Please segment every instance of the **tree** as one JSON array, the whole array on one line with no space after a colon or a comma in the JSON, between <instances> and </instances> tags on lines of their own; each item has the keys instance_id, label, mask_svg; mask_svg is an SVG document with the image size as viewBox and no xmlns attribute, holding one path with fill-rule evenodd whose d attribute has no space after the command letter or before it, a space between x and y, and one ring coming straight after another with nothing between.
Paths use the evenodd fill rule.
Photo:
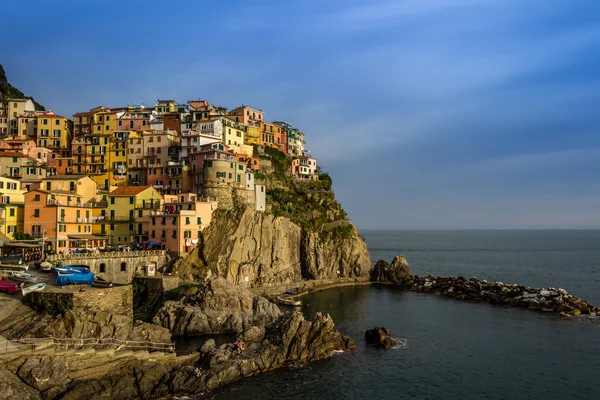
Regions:
<instances>
[{"instance_id":1,"label":"tree","mask_svg":"<svg viewBox=\"0 0 600 400\"><path fill-rule=\"evenodd\" d=\"M29 234L22 232L17 232L14 234L15 240L35 240L35 238Z\"/></svg>"}]
</instances>

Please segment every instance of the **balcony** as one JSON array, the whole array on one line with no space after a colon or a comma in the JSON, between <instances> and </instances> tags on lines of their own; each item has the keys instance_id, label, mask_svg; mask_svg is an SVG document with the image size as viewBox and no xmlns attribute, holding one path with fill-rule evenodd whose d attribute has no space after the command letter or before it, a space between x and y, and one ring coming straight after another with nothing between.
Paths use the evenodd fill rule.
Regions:
<instances>
[{"instance_id":1,"label":"balcony","mask_svg":"<svg viewBox=\"0 0 600 400\"><path fill-rule=\"evenodd\" d=\"M136 202L135 207L137 209L159 209L161 206L161 202L159 201L156 201L152 202Z\"/></svg>"},{"instance_id":2,"label":"balcony","mask_svg":"<svg viewBox=\"0 0 600 400\"><path fill-rule=\"evenodd\" d=\"M106 220L106 221L111 222L135 222L135 217L133 216L108 216Z\"/></svg>"}]
</instances>

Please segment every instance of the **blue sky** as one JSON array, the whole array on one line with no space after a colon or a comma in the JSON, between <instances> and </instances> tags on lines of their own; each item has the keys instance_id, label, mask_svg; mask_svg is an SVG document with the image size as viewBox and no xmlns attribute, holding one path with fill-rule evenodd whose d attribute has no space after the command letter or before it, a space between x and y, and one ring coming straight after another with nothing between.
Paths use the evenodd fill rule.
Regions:
<instances>
[{"instance_id":1,"label":"blue sky","mask_svg":"<svg viewBox=\"0 0 600 400\"><path fill-rule=\"evenodd\" d=\"M267 119L289 120L308 134L308 147L334 179L335 193L359 228L412 229L471 228L600 228L600 2L596 0L347 0L187 2L123 1L84 2L78 1L3 1L4 27L12 39L3 41L2 61L11 83L55 111L67 115L99 105L153 104L157 98L173 98L182 102L194 98L207 99L214 104L232 107L244 102L265 109Z\"/></svg>"}]
</instances>

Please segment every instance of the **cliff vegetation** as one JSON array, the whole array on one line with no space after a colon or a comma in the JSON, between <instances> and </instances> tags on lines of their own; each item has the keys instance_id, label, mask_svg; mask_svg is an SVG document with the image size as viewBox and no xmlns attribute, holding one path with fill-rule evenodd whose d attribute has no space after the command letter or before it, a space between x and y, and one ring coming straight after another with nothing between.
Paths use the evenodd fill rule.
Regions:
<instances>
[{"instance_id":1,"label":"cliff vegetation","mask_svg":"<svg viewBox=\"0 0 600 400\"><path fill-rule=\"evenodd\" d=\"M29 96L25 96L21 91L10 84L4 70L3 66L0 63L0 100L5 100L15 98L28 98L32 100L35 106L36 110L40 111L45 110L44 106L36 102L33 98Z\"/></svg>"}]
</instances>

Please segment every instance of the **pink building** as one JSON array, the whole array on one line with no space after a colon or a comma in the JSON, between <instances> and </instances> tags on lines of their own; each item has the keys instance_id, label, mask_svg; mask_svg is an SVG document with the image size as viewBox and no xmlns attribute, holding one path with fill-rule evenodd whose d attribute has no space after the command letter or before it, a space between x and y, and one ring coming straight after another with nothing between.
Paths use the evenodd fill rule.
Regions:
<instances>
[{"instance_id":1,"label":"pink building","mask_svg":"<svg viewBox=\"0 0 600 400\"><path fill-rule=\"evenodd\" d=\"M218 201L204 198L192 193L183 193L177 196L169 195L165 195L164 200L164 205L162 210L154 212L150 215L149 228L149 236L151 241L159 241L164 244L168 249L176 252L180 256L184 255L194 249L200 243L203 230L210 224L213 212L217 209Z\"/></svg>"},{"instance_id":2,"label":"pink building","mask_svg":"<svg viewBox=\"0 0 600 400\"><path fill-rule=\"evenodd\" d=\"M229 114L230 118L235 121L247 125L251 124L254 125L264 120L264 112L261 110L247 106L248 105L243 105L230 111Z\"/></svg>"},{"instance_id":3,"label":"pink building","mask_svg":"<svg viewBox=\"0 0 600 400\"><path fill-rule=\"evenodd\" d=\"M317 161L316 159L311 157L307 152L303 156L293 159L291 169L292 175L298 179L307 180L315 180L319 177L316 175Z\"/></svg>"},{"instance_id":4,"label":"pink building","mask_svg":"<svg viewBox=\"0 0 600 400\"><path fill-rule=\"evenodd\" d=\"M236 153L230 152L228 146L220 142L216 142L202 145L197 153L188 155L188 162L190 169L190 174L193 179L193 185L192 189L194 193L201 193L203 178L202 180L204 160L227 160L236 161Z\"/></svg>"}]
</instances>

